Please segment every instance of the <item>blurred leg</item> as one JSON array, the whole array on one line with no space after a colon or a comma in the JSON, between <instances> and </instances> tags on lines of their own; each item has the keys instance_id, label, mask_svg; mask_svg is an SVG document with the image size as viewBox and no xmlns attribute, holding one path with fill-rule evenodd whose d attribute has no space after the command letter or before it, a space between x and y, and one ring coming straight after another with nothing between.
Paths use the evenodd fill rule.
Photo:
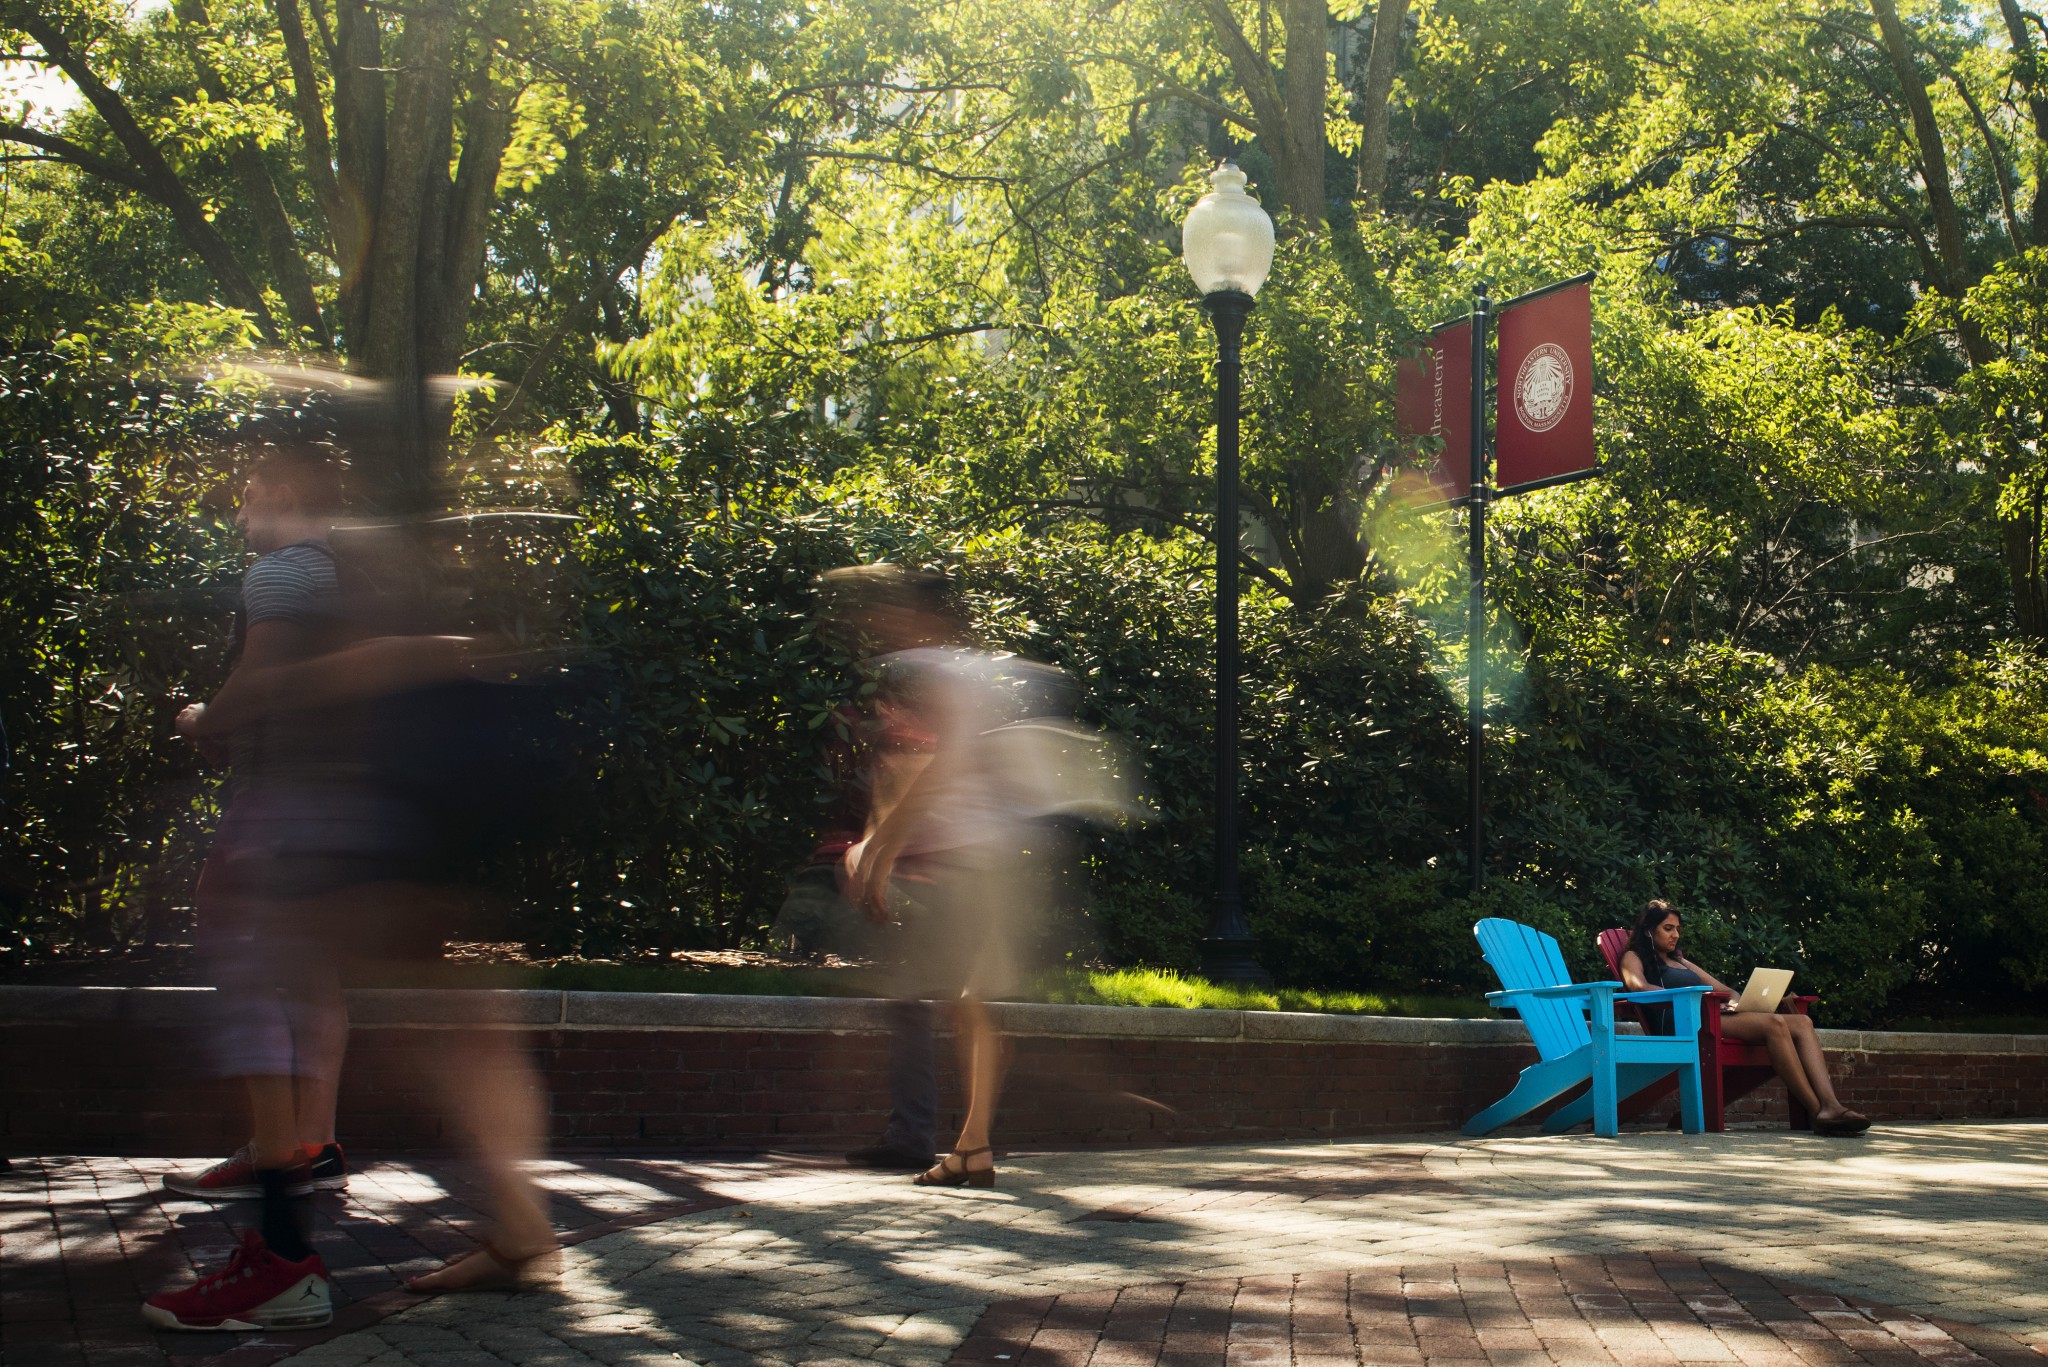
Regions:
<instances>
[{"instance_id":1,"label":"blurred leg","mask_svg":"<svg viewBox=\"0 0 2048 1367\"><path fill-rule=\"evenodd\" d=\"M932 1004L924 1000L893 1000L889 1007L891 1029L889 1071L891 1114L882 1141L922 1155L934 1152L937 1111L937 1088Z\"/></svg>"},{"instance_id":2,"label":"blurred leg","mask_svg":"<svg viewBox=\"0 0 2048 1367\"><path fill-rule=\"evenodd\" d=\"M337 1093L348 1041L348 1025L345 999L339 977L330 965L310 966L295 989L295 999L289 1007L294 1055L294 1140L299 1146L315 1150L335 1142Z\"/></svg>"},{"instance_id":3,"label":"blurred leg","mask_svg":"<svg viewBox=\"0 0 2048 1367\"><path fill-rule=\"evenodd\" d=\"M963 1058L962 1076L966 1094L966 1113L955 1150L964 1153L989 1147L993 1116L1001 1085L1001 1042L984 1003L975 997L963 996L955 1006L956 1032ZM994 1166L991 1156L983 1154L963 1164L970 1169Z\"/></svg>"},{"instance_id":4,"label":"blurred leg","mask_svg":"<svg viewBox=\"0 0 2048 1367\"><path fill-rule=\"evenodd\" d=\"M542 1083L519 1031L485 1022L476 1027L449 1031L443 1048L433 1054L433 1073L446 1103L479 1160L491 1198L494 1227L484 1248L407 1284L416 1291L435 1292L504 1284L515 1279L521 1265L553 1250L558 1245L546 1212L545 1197L528 1174L527 1165L540 1154L545 1134L545 1103Z\"/></svg>"},{"instance_id":5,"label":"blurred leg","mask_svg":"<svg viewBox=\"0 0 2048 1367\"><path fill-rule=\"evenodd\" d=\"M258 1169L289 1167L296 1161L299 1149L295 1109L295 1079L287 1073L244 1076L242 1080L252 1119L252 1163Z\"/></svg>"},{"instance_id":6,"label":"blurred leg","mask_svg":"<svg viewBox=\"0 0 2048 1367\"><path fill-rule=\"evenodd\" d=\"M442 1081L452 1109L474 1147L494 1200L497 1235L501 1250L519 1256L554 1246L555 1241L541 1195L528 1173L527 1164L539 1156L543 1140L544 1106L540 1079L516 1031L500 1029L454 1032L459 1045L442 1056Z\"/></svg>"}]
</instances>

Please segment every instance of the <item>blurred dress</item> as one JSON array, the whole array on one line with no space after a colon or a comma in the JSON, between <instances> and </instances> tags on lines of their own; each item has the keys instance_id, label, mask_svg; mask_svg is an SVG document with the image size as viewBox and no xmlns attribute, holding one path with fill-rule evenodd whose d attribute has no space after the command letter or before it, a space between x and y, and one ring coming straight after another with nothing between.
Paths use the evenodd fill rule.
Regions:
<instances>
[{"instance_id":1,"label":"blurred dress","mask_svg":"<svg viewBox=\"0 0 2048 1367\"><path fill-rule=\"evenodd\" d=\"M890 889L890 911L908 933L899 995L993 999L1016 991L1037 959L1044 932L1058 817L1096 817L1131 806L1111 773L1107 743L1073 725L1065 716L1074 689L1061 672L1022 659L959 647L923 647L892 654L881 661L889 695L929 739L930 758L912 780L914 817L903 839Z\"/></svg>"}]
</instances>

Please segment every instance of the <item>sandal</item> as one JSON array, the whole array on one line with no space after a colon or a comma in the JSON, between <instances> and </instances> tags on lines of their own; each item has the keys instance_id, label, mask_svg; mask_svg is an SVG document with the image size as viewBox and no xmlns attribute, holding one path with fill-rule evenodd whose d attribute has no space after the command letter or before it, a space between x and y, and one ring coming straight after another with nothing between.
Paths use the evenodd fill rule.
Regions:
<instances>
[{"instance_id":1,"label":"sandal","mask_svg":"<svg viewBox=\"0 0 2048 1367\"><path fill-rule=\"evenodd\" d=\"M914 1178L914 1185L933 1187L972 1187L984 1189L993 1188L995 1176L993 1161L988 1168L972 1169L967 1167L965 1160L974 1156L992 1153L992 1149L985 1146L969 1150L954 1150L946 1155L933 1167ZM955 1158L962 1160L959 1168L952 1167L949 1161Z\"/></svg>"},{"instance_id":2,"label":"sandal","mask_svg":"<svg viewBox=\"0 0 2048 1367\"><path fill-rule=\"evenodd\" d=\"M1843 1138L1860 1136L1870 1128L1871 1123L1867 1118L1846 1116L1829 1120L1815 1119L1812 1123L1812 1130L1817 1136Z\"/></svg>"},{"instance_id":3,"label":"sandal","mask_svg":"<svg viewBox=\"0 0 2048 1367\"><path fill-rule=\"evenodd\" d=\"M494 1243L486 1242L479 1248L432 1272L406 1279L405 1289L417 1296L459 1292L519 1289L529 1284L528 1269L537 1262L554 1256L559 1250L555 1245L523 1256L508 1254ZM481 1259L490 1265L472 1279L445 1285L429 1285L430 1279L440 1277Z\"/></svg>"}]
</instances>

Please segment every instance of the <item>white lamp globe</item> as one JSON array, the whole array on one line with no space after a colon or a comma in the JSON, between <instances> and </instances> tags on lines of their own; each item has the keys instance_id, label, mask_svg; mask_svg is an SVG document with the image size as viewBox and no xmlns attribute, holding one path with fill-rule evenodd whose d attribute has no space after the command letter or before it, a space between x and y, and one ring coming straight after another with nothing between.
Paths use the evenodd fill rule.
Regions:
<instances>
[{"instance_id":1,"label":"white lamp globe","mask_svg":"<svg viewBox=\"0 0 2048 1367\"><path fill-rule=\"evenodd\" d=\"M1274 223L1255 199L1246 194L1247 177L1232 160L1225 159L1210 176L1211 189L1192 207L1183 225L1183 259L1199 291L1205 296L1224 291L1236 291L1254 297L1269 276L1274 250Z\"/></svg>"}]
</instances>

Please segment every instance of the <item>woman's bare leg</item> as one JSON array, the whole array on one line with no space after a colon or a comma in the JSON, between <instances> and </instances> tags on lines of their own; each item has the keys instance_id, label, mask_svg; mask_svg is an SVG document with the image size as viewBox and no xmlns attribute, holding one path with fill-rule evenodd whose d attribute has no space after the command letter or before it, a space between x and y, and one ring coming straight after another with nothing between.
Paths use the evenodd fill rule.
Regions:
<instances>
[{"instance_id":1,"label":"woman's bare leg","mask_svg":"<svg viewBox=\"0 0 2048 1367\"><path fill-rule=\"evenodd\" d=\"M340 978L330 971L308 986L305 1008L294 1028L295 1067L294 1106L297 1143L313 1153L336 1140L335 1121L339 1083L348 1043L347 1011Z\"/></svg>"},{"instance_id":2,"label":"woman's bare leg","mask_svg":"<svg viewBox=\"0 0 2048 1367\"><path fill-rule=\"evenodd\" d=\"M1794 1100L1818 1118L1834 1118L1824 1112L1820 1096L1810 1081L1807 1068L1784 1017L1749 1014L1730 1014L1723 1017L1722 1037L1764 1045L1771 1058L1772 1066ZM1839 1103L1835 1103L1834 1115L1840 1115Z\"/></svg>"},{"instance_id":3,"label":"woman's bare leg","mask_svg":"<svg viewBox=\"0 0 2048 1367\"><path fill-rule=\"evenodd\" d=\"M436 1059L435 1077L484 1171L495 1220L489 1246L410 1282L419 1291L447 1291L505 1280L516 1264L552 1251L557 1243L541 1194L526 1171L526 1164L539 1154L544 1126L542 1094L536 1071L513 1030L485 1029L451 1031Z\"/></svg>"},{"instance_id":4,"label":"woman's bare leg","mask_svg":"<svg viewBox=\"0 0 2048 1367\"><path fill-rule=\"evenodd\" d=\"M1842 1118L1864 1119L1861 1115L1845 1107L1835 1092L1824 1051L1820 1046L1810 1018L1798 1015L1777 1017L1786 1022L1788 1032L1794 1043L1809 1081L1822 1105L1814 1114L1817 1120L1830 1120Z\"/></svg>"},{"instance_id":5,"label":"woman's bare leg","mask_svg":"<svg viewBox=\"0 0 2048 1367\"><path fill-rule=\"evenodd\" d=\"M519 1030L493 1014L491 993L467 994L482 1010L470 1026L444 1032L439 1047L429 1051L430 1070L447 1110L479 1161L489 1194L493 1224L486 1246L432 1273L409 1280L408 1288L425 1293L510 1283L524 1264L551 1252L558 1246L542 1194L528 1173L528 1164L540 1156L546 1133L546 1105L543 1084ZM423 913L448 917L448 907L436 904L460 896L441 889L421 892Z\"/></svg>"},{"instance_id":6,"label":"woman's bare leg","mask_svg":"<svg viewBox=\"0 0 2048 1367\"><path fill-rule=\"evenodd\" d=\"M961 996L953 1007L954 1030L963 1087L966 1095L966 1111L954 1151L963 1155L989 1148L993 1117L1001 1086L1003 1043L983 1002L971 996ZM943 1159L931 1172L991 1169L994 1165L990 1153L975 1153L970 1157Z\"/></svg>"}]
</instances>

